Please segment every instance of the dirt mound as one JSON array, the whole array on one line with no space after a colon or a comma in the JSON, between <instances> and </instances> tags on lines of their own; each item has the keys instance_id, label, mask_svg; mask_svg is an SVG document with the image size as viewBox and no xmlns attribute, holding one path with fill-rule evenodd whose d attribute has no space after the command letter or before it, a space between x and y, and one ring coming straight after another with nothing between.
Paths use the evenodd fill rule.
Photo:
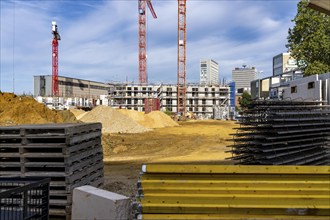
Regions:
<instances>
[{"instance_id":1,"label":"dirt mound","mask_svg":"<svg viewBox=\"0 0 330 220\"><path fill-rule=\"evenodd\" d=\"M77 120L79 120L83 117L89 112L87 111L85 111L81 109L76 109L72 108L68 110L74 115Z\"/></svg>"},{"instance_id":2,"label":"dirt mound","mask_svg":"<svg viewBox=\"0 0 330 220\"><path fill-rule=\"evenodd\" d=\"M84 113L85 113L85 111L81 109L71 108L69 110L76 118L80 115Z\"/></svg>"},{"instance_id":3,"label":"dirt mound","mask_svg":"<svg viewBox=\"0 0 330 220\"><path fill-rule=\"evenodd\" d=\"M154 111L150 113L146 114L134 110L130 110L120 109L118 111L123 114L124 114L129 117L133 120L137 122L141 125L147 128L158 128L169 127L178 126L178 124L169 117L169 116L162 112L158 111Z\"/></svg>"},{"instance_id":4,"label":"dirt mound","mask_svg":"<svg viewBox=\"0 0 330 220\"><path fill-rule=\"evenodd\" d=\"M148 119L146 121L145 119L145 124L141 124L143 125L150 128L159 128L168 127L179 126L179 124L171 119L171 117L160 111L153 111L149 113L144 116Z\"/></svg>"},{"instance_id":5,"label":"dirt mound","mask_svg":"<svg viewBox=\"0 0 330 220\"><path fill-rule=\"evenodd\" d=\"M117 111L118 111L122 114L126 115L127 116L133 120L139 123L140 123L140 122L145 120L144 113L145 112L140 112L133 110L121 109L117 109Z\"/></svg>"},{"instance_id":6,"label":"dirt mound","mask_svg":"<svg viewBox=\"0 0 330 220\"><path fill-rule=\"evenodd\" d=\"M73 123L78 122L78 121L75 116L76 115L72 114L69 110L61 110L63 111L58 111L56 112L62 116L63 120L65 123L69 123L71 122Z\"/></svg>"},{"instance_id":7,"label":"dirt mound","mask_svg":"<svg viewBox=\"0 0 330 220\"><path fill-rule=\"evenodd\" d=\"M31 97L23 96L17 96L11 93L0 93L0 125L7 125L30 124L34 124L57 123L65 123L78 122L74 117L70 116L71 113L60 113L54 110L51 110L43 104L39 103Z\"/></svg>"},{"instance_id":8,"label":"dirt mound","mask_svg":"<svg viewBox=\"0 0 330 220\"><path fill-rule=\"evenodd\" d=\"M98 106L89 112L80 119L81 121L86 122L101 122L102 124L102 132L105 133L140 133L150 131L150 129L144 127L133 120L129 117L110 107L106 106Z\"/></svg>"}]
</instances>

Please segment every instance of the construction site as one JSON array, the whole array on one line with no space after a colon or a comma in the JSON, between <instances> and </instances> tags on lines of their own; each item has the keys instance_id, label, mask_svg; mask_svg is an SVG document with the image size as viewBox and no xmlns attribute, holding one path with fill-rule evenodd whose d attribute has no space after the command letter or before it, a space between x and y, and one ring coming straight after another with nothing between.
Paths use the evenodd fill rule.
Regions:
<instances>
[{"instance_id":1,"label":"construction site","mask_svg":"<svg viewBox=\"0 0 330 220\"><path fill-rule=\"evenodd\" d=\"M252 82L254 98L245 106L241 106L235 82L210 84L187 83L186 52L187 37L186 22L187 0L178 0L177 84L149 83L147 73L146 12L151 13L152 18L158 18L150 0L138 0L139 47L138 52L138 82L109 83L68 77L59 75L59 56L58 45L61 39L56 22L52 22L52 75L33 76L34 97L0 91L0 220L34 220L63 219L67 220L158 219L315 219L329 220L330 213L330 73L322 74L280 85L285 93L282 98L271 98L271 83L266 87L264 83L268 78ZM329 13L330 7L315 3L317 7Z\"/></svg>"}]
</instances>

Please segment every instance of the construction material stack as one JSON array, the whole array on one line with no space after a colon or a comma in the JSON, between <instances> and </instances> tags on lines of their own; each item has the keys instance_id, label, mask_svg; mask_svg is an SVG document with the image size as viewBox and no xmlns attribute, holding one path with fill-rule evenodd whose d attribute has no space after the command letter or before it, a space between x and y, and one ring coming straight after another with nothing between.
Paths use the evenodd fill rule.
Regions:
<instances>
[{"instance_id":1,"label":"construction material stack","mask_svg":"<svg viewBox=\"0 0 330 220\"><path fill-rule=\"evenodd\" d=\"M75 124L44 124L26 125L6 127L0 127L0 151L1 155L0 162L1 176L9 176L32 177L34 176L51 178L50 187L50 216L66 217L69 220L71 216L72 192L75 187L86 185L91 185L99 188L103 183L103 157L101 141L101 131L102 127L100 123L77 123Z\"/></svg>"},{"instance_id":2,"label":"construction material stack","mask_svg":"<svg viewBox=\"0 0 330 220\"><path fill-rule=\"evenodd\" d=\"M329 152L330 146L330 106L317 101L283 101L259 100L252 103L241 118L240 122L241 126L234 135L234 145L230 151L233 155L230 159L237 160L239 164L287 165L326 165L330 164Z\"/></svg>"},{"instance_id":3,"label":"construction material stack","mask_svg":"<svg viewBox=\"0 0 330 220\"><path fill-rule=\"evenodd\" d=\"M329 166L273 166L196 164L147 164L142 167L142 175L138 184L138 191L137 202L133 206L136 211L137 219L221 219L225 220L232 219L287 219L329 219L330 211L330 181L329 177L330 173Z\"/></svg>"}]
</instances>

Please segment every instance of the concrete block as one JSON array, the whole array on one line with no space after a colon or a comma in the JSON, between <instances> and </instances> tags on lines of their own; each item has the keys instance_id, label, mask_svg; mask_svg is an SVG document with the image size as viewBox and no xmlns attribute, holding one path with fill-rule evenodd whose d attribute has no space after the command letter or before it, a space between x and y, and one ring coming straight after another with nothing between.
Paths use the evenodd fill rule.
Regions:
<instances>
[{"instance_id":1,"label":"concrete block","mask_svg":"<svg viewBox=\"0 0 330 220\"><path fill-rule=\"evenodd\" d=\"M115 220L119 219L122 220L129 219L130 215L130 211L131 207L129 198L118 194L86 185L87 186L78 187L73 190L72 218L72 220L85 220L89 219L94 220Z\"/></svg>"}]
</instances>

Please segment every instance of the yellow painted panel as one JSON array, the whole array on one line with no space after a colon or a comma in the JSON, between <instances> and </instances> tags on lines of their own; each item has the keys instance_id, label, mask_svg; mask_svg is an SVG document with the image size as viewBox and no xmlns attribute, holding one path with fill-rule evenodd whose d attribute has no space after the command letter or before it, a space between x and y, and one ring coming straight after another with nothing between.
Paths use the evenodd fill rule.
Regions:
<instances>
[{"instance_id":1,"label":"yellow painted panel","mask_svg":"<svg viewBox=\"0 0 330 220\"><path fill-rule=\"evenodd\" d=\"M323 219L330 216L330 166L242 166L224 165L152 164L143 168L144 173L139 184L139 190L142 196L140 200L143 219L152 218L153 214L167 214L164 219L204 219L218 219L219 215L236 216L239 220L241 216L252 218L257 215L264 215L273 219L274 216L292 216L296 217L309 216L304 219Z\"/></svg>"},{"instance_id":2,"label":"yellow painted panel","mask_svg":"<svg viewBox=\"0 0 330 220\"><path fill-rule=\"evenodd\" d=\"M243 174L239 173L233 174L210 174L198 173L194 174L186 173L144 173L141 180L187 180L185 179L192 180L204 180L202 179L209 180L225 180L229 181L236 180L240 180L249 181L247 180L256 181L284 181L282 180L288 181L292 180L297 181L317 181L324 180L329 181L328 175L315 173L316 174L303 174L299 173L285 174Z\"/></svg>"},{"instance_id":3,"label":"yellow painted panel","mask_svg":"<svg viewBox=\"0 0 330 220\"><path fill-rule=\"evenodd\" d=\"M253 194L264 195L320 195L324 195L329 196L330 192L328 185L325 185L325 188L319 188L315 189L309 188L263 188L260 189L256 187L253 189L228 187L228 188L219 188L213 187L215 188L205 187L194 187L196 186L188 187L184 187L180 186L176 187L164 187L160 186L156 187L144 187L143 190L144 195L153 194L248 194L255 195Z\"/></svg>"},{"instance_id":4,"label":"yellow painted panel","mask_svg":"<svg viewBox=\"0 0 330 220\"><path fill-rule=\"evenodd\" d=\"M303 174L330 174L330 166L269 166L247 165L208 165L198 164L194 165L186 164L149 164L144 166L144 171L147 173L157 172L158 173L195 173L193 174L200 173L224 173L259 174L292 174L296 173Z\"/></svg>"},{"instance_id":5,"label":"yellow painted panel","mask_svg":"<svg viewBox=\"0 0 330 220\"><path fill-rule=\"evenodd\" d=\"M250 216L244 215L239 215L219 214L143 214L137 219L153 219L153 220L157 219L188 220L192 219L192 220L196 219L197 220L201 219L216 220L240 220L244 219L257 220L272 220L276 219L287 220L291 220L295 219L300 220L329 220L329 216L312 216L314 217L308 216L286 215L275 215L271 216L267 215L248 215Z\"/></svg>"},{"instance_id":6,"label":"yellow painted panel","mask_svg":"<svg viewBox=\"0 0 330 220\"><path fill-rule=\"evenodd\" d=\"M290 206L294 206L298 208L306 208L310 206L317 208L326 208L330 207L330 201L328 196L316 196L298 195L300 196L292 195L230 195L208 195L200 194L196 196L195 194L179 194L175 195L171 194L154 194L152 195L145 195L143 199L141 200L143 205L146 204L197 204L208 204L231 205L244 205L267 206L277 206L283 208Z\"/></svg>"},{"instance_id":7,"label":"yellow painted panel","mask_svg":"<svg viewBox=\"0 0 330 220\"><path fill-rule=\"evenodd\" d=\"M289 215L322 216L330 216L330 210L325 207L322 209L316 209L315 207L311 206L305 208L301 208L294 206L287 206L283 208L283 206L272 206L266 205L262 206L248 205L230 205L208 204L183 204L179 205L173 204L143 204L142 210L144 214L148 213L150 214L154 213L173 214L225 214L246 215L247 218L251 215ZM310 218L313 219L313 217Z\"/></svg>"},{"instance_id":8,"label":"yellow painted panel","mask_svg":"<svg viewBox=\"0 0 330 220\"><path fill-rule=\"evenodd\" d=\"M199 188L207 187L210 188L219 188L219 187L227 189L228 188L236 188L236 187L249 189L274 188L289 188L296 189L305 188L324 189L329 186L329 182L323 181L308 182L304 182L296 181L298 182L290 181L277 182L261 181L263 180L257 181L227 181L223 180L215 181L216 180L208 181L202 181L192 180L180 181L162 180L156 181L142 181L142 187L150 188L167 187L188 187L193 186Z\"/></svg>"}]
</instances>

